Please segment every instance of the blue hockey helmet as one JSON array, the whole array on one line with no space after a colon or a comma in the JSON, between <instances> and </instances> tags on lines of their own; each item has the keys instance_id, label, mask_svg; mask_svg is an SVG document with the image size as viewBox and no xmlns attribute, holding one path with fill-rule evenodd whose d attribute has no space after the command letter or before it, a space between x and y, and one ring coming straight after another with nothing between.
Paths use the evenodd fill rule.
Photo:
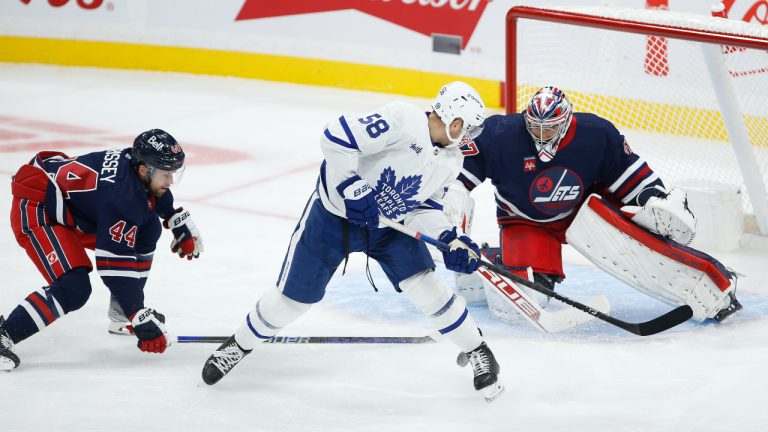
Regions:
<instances>
[{"instance_id":1,"label":"blue hockey helmet","mask_svg":"<svg viewBox=\"0 0 768 432\"><path fill-rule=\"evenodd\" d=\"M564 92L555 87L548 86L542 88L535 93L524 112L524 116L527 129L533 140L537 150L539 159L547 163L554 158L560 142L565 136L570 126L572 117L572 107Z\"/></svg>"},{"instance_id":2,"label":"blue hockey helmet","mask_svg":"<svg viewBox=\"0 0 768 432\"><path fill-rule=\"evenodd\" d=\"M132 162L134 166L144 164L151 168L161 169L167 171L176 172L182 170L184 166L185 153L172 135L160 129L152 129L142 133L135 138L131 153Z\"/></svg>"}]
</instances>

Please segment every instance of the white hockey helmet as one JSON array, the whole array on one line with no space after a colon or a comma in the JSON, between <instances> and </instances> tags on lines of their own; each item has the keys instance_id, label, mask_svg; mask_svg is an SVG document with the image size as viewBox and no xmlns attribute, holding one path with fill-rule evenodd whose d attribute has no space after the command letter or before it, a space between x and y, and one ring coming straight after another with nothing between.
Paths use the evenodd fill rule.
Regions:
<instances>
[{"instance_id":1,"label":"white hockey helmet","mask_svg":"<svg viewBox=\"0 0 768 432\"><path fill-rule=\"evenodd\" d=\"M445 124L447 135L452 144L457 144L467 135L472 139L476 138L482 131L483 123L486 117L486 112L485 105L477 91L471 86L463 82L458 81L454 81L443 86L436 97L432 104L432 108L439 117ZM453 120L458 118L462 119L464 134L456 138L452 137L450 133L450 125Z\"/></svg>"},{"instance_id":2,"label":"white hockey helmet","mask_svg":"<svg viewBox=\"0 0 768 432\"><path fill-rule=\"evenodd\" d=\"M534 142L540 159L545 162L549 162L554 158L560 142L565 136L570 126L572 117L572 107L564 92L554 87L549 86L542 88L535 93L524 112L526 127Z\"/></svg>"}]
</instances>

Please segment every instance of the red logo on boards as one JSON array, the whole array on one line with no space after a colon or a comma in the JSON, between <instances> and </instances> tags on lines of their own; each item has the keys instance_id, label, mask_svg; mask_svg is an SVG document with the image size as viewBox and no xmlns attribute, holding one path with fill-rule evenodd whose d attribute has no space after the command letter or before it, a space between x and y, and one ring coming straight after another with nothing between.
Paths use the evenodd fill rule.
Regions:
<instances>
[{"instance_id":1,"label":"red logo on boards","mask_svg":"<svg viewBox=\"0 0 768 432\"><path fill-rule=\"evenodd\" d=\"M312 0L246 0L237 17L237 21L243 20L345 10L356 10L379 18L428 36L437 33L461 36L463 49L472 35L483 12L490 0L326 0L322 1Z\"/></svg>"}]
</instances>

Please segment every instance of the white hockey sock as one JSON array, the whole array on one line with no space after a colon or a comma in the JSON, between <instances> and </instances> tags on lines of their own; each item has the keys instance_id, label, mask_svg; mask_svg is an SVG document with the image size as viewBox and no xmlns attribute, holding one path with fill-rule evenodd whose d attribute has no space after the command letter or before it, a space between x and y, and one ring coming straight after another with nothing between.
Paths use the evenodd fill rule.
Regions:
<instances>
[{"instance_id":1,"label":"white hockey sock","mask_svg":"<svg viewBox=\"0 0 768 432\"><path fill-rule=\"evenodd\" d=\"M263 295L246 317L245 321L235 333L235 338L240 347L247 350L251 350L259 343L274 336L284 327L294 321L305 313L311 308L311 304L297 302L283 295L276 287L272 287Z\"/></svg>"},{"instance_id":2,"label":"white hockey sock","mask_svg":"<svg viewBox=\"0 0 768 432\"><path fill-rule=\"evenodd\" d=\"M448 285L444 282L432 271L428 270L412 277L400 283L400 287L406 295L422 312L430 317L435 327L465 352L469 352L479 346L483 340L474 321L466 307L466 300L462 297L454 294Z\"/></svg>"}]
</instances>

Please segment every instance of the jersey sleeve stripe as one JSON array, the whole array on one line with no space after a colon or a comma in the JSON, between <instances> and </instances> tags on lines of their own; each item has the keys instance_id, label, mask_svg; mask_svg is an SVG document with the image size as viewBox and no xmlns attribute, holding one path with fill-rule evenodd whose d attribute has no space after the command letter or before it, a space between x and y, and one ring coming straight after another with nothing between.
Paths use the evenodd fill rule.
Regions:
<instances>
[{"instance_id":1,"label":"jersey sleeve stripe","mask_svg":"<svg viewBox=\"0 0 768 432\"><path fill-rule=\"evenodd\" d=\"M120 277L136 279L148 277L150 271L137 272L139 271L119 270L103 270L99 269L98 273L102 278L109 277ZM109 283L105 281L105 284L110 285Z\"/></svg>"},{"instance_id":2,"label":"jersey sleeve stripe","mask_svg":"<svg viewBox=\"0 0 768 432\"><path fill-rule=\"evenodd\" d=\"M152 261L143 261L139 262L131 261L121 261L106 259L97 259L96 263L99 270L114 269L123 269L144 270L148 270L152 265Z\"/></svg>"},{"instance_id":3,"label":"jersey sleeve stripe","mask_svg":"<svg viewBox=\"0 0 768 432\"><path fill-rule=\"evenodd\" d=\"M347 141L333 135L328 128L325 129L324 134L326 138L330 141L343 147L359 151L359 148L355 139L344 117L342 115L339 119L339 122L343 130L347 136Z\"/></svg>"},{"instance_id":4,"label":"jersey sleeve stripe","mask_svg":"<svg viewBox=\"0 0 768 432\"><path fill-rule=\"evenodd\" d=\"M627 204L633 200L641 192L645 189L651 187L655 185L663 186L663 184L657 175L654 173L643 181L634 189L631 192L621 199L624 204Z\"/></svg>"},{"instance_id":5,"label":"jersey sleeve stripe","mask_svg":"<svg viewBox=\"0 0 768 432\"><path fill-rule=\"evenodd\" d=\"M635 162L626 169L613 184L610 185L608 189L611 193L615 193L627 180L630 176L642 167L646 163L643 159L638 158Z\"/></svg>"},{"instance_id":6,"label":"jersey sleeve stripe","mask_svg":"<svg viewBox=\"0 0 768 432\"><path fill-rule=\"evenodd\" d=\"M108 258L127 259L136 260L136 256L134 255L120 255L101 249L96 248L98 249L95 249L95 254L97 258Z\"/></svg>"},{"instance_id":7,"label":"jersey sleeve stripe","mask_svg":"<svg viewBox=\"0 0 768 432\"><path fill-rule=\"evenodd\" d=\"M479 179L466 170L462 169L457 178L469 191L471 191L482 183Z\"/></svg>"},{"instance_id":8,"label":"jersey sleeve stripe","mask_svg":"<svg viewBox=\"0 0 768 432\"><path fill-rule=\"evenodd\" d=\"M646 178L654 174L652 170L644 163L643 167L627 180L617 192L615 192L616 196L623 198L640 183Z\"/></svg>"},{"instance_id":9,"label":"jersey sleeve stripe","mask_svg":"<svg viewBox=\"0 0 768 432\"><path fill-rule=\"evenodd\" d=\"M339 117L339 121L349 141L349 142L353 147L354 148L359 150L358 145L344 116Z\"/></svg>"},{"instance_id":10,"label":"jersey sleeve stripe","mask_svg":"<svg viewBox=\"0 0 768 432\"><path fill-rule=\"evenodd\" d=\"M440 203L431 199L428 199L421 204L423 205L418 208L422 208L439 210L443 210L443 205Z\"/></svg>"}]
</instances>

